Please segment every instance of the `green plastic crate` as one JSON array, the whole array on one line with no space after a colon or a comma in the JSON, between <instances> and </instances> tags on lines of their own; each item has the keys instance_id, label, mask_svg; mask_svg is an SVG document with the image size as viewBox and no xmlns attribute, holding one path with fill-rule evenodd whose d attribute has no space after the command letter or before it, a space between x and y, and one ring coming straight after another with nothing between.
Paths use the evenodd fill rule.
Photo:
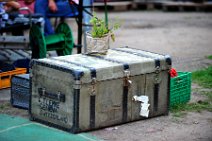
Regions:
<instances>
[{"instance_id":1,"label":"green plastic crate","mask_svg":"<svg viewBox=\"0 0 212 141\"><path fill-rule=\"evenodd\" d=\"M177 104L181 104L186 103L190 100L191 96L191 72L178 72L177 71L178 75L179 76L171 78L170 91L170 106L173 106Z\"/></svg>"}]
</instances>

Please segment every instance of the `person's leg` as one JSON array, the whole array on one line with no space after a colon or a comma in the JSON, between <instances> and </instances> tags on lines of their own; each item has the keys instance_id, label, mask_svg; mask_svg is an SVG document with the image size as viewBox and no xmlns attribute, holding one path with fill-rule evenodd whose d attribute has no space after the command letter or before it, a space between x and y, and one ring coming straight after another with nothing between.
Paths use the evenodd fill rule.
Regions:
<instances>
[{"instance_id":1,"label":"person's leg","mask_svg":"<svg viewBox=\"0 0 212 141\"><path fill-rule=\"evenodd\" d=\"M38 13L43 15L44 17L45 22L44 27L44 33L45 35L54 34L54 31L51 23L48 17L47 18L48 4L48 0L36 0L35 3L35 13Z\"/></svg>"},{"instance_id":2,"label":"person's leg","mask_svg":"<svg viewBox=\"0 0 212 141\"><path fill-rule=\"evenodd\" d=\"M78 15L78 11L76 6L74 5L70 5L68 1L69 0L57 0L56 3L58 10L56 12L52 13L52 12L48 10L47 13L48 16L53 17L71 17L76 16Z\"/></svg>"}]
</instances>

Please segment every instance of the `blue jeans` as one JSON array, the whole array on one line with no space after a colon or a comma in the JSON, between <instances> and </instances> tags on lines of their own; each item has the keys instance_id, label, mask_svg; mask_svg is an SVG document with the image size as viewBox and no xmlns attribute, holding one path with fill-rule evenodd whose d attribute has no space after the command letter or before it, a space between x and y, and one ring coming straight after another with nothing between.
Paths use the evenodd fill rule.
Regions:
<instances>
[{"instance_id":1,"label":"blue jeans","mask_svg":"<svg viewBox=\"0 0 212 141\"><path fill-rule=\"evenodd\" d=\"M35 13L38 13L43 15L45 21L44 28L44 33L45 37L47 35L54 34L54 32L53 28L49 19L49 17L71 17L76 16L78 15L78 11L76 6L72 5L69 4L68 0L56 0L56 3L58 10L55 12L54 13L49 10L48 5L48 0L36 0L35 3Z\"/></svg>"}]
</instances>

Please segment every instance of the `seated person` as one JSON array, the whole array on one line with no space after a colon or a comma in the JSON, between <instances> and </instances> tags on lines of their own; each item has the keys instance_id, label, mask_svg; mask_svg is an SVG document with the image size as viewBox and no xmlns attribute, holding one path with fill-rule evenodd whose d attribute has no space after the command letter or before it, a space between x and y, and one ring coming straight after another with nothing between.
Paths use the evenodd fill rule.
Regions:
<instances>
[{"instance_id":1,"label":"seated person","mask_svg":"<svg viewBox=\"0 0 212 141\"><path fill-rule=\"evenodd\" d=\"M12 1L8 1L10 2L0 2L0 17L1 15L0 19L7 20L8 18L8 14L6 14L15 10L16 11L20 8L20 4L18 2Z\"/></svg>"},{"instance_id":2,"label":"seated person","mask_svg":"<svg viewBox=\"0 0 212 141\"><path fill-rule=\"evenodd\" d=\"M19 3L21 7L28 7L30 11L30 13L34 13L34 6L35 0L18 0L18 4ZM24 14L29 14L28 11L24 11L20 10L19 13Z\"/></svg>"},{"instance_id":3,"label":"seated person","mask_svg":"<svg viewBox=\"0 0 212 141\"><path fill-rule=\"evenodd\" d=\"M0 2L0 34L2 34L8 32L12 33L12 35L19 36L25 35L24 34L24 30L29 29L30 27L30 23L29 15L24 16L21 14L29 14L28 11L24 10L21 10L22 7L28 7L30 11L30 13L34 13L34 0L18 0L16 1ZM38 15L33 15L35 14L31 15L32 21L33 23L42 25L41 21L42 22L40 18L42 16Z\"/></svg>"},{"instance_id":4,"label":"seated person","mask_svg":"<svg viewBox=\"0 0 212 141\"><path fill-rule=\"evenodd\" d=\"M9 17L8 13L10 13L16 11L20 8L20 4L17 2L13 1L10 1L6 2L0 2L0 29L4 27L5 27L5 22L2 21L7 21Z\"/></svg>"},{"instance_id":5,"label":"seated person","mask_svg":"<svg viewBox=\"0 0 212 141\"><path fill-rule=\"evenodd\" d=\"M50 21L48 17L72 17L78 15L78 11L76 6L70 4L69 1L70 0L36 0L35 3L35 13L39 13L43 15L44 17L45 22L44 29L44 34L47 35L54 34L54 31Z\"/></svg>"},{"instance_id":6,"label":"seated person","mask_svg":"<svg viewBox=\"0 0 212 141\"><path fill-rule=\"evenodd\" d=\"M20 8L20 4L18 2L14 1L9 1L7 2L0 2L1 11L4 10L5 12L9 12L16 11Z\"/></svg>"}]
</instances>

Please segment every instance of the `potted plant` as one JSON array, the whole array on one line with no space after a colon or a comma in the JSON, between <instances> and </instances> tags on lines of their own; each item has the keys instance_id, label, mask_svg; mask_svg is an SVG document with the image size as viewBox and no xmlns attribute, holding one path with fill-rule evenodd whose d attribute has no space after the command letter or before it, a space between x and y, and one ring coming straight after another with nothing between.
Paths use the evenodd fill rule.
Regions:
<instances>
[{"instance_id":1,"label":"potted plant","mask_svg":"<svg viewBox=\"0 0 212 141\"><path fill-rule=\"evenodd\" d=\"M90 21L91 25L92 25L92 29L91 31L86 33L87 52L89 54L99 53L100 54L106 54L108 49L109 49L110 45L110 39L111 37L112 41L115 41L115 37L113 31L119 28L120 27L118 23L114 23L112 27L109 28L106 24L104 20L100 19L95 16L93 16Z\"/></svg>"}]
</instances>

